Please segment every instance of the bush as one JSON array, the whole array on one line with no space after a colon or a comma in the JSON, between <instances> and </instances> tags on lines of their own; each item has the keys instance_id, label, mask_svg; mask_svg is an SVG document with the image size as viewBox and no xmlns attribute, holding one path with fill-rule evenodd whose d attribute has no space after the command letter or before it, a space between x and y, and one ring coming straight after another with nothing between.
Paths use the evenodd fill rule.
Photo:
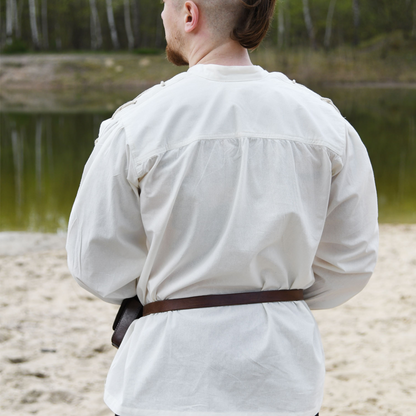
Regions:
<instances>
[{"instance_id":1,"label":"bush","mask_svg":"<svg viewBox=\"0 0 416 416\"><path fill-rule=\"evenodd\" d=\"M5 54L13 54L24 53L29 51L29 48L27 44L23 41L19 39L13 39L12 43L8 44L6 44L3 48L1 52Z\"/></svg>"}]
</instances>

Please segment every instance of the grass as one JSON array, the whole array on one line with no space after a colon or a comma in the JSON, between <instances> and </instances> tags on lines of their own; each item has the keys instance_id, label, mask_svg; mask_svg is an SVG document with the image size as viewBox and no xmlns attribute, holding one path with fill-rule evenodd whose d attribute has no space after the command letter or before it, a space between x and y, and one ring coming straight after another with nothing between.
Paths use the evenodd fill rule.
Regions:
<instances>
[{"instance_id":1,"label":"grass","mask_svg":"<svg viewBox=\"0 0 416 416\"><path fill-rule=\"evenodd\" d=\"M71 61L64 61L59 63L56 71L57 83L61 88L81 86L87 87L116 88L129 88L133 86L148 86L169 78L184 70L179 68L174 67L167 62L165 56L159 53L158 55L154 54L149 55L137 54L107 54L90 56L83 59Z\"/></svg>"},{"instance_id":2,"label":"grass","mask_svg":"<svg viewBox=\"0 0 416 416\"><path fill-rule=\"evenodd\" d=\"M304 49L275 51L265 48L252 53L252 61L271 71L280 71L304 84L331 84L354 83L358 84L369 83L416 83L416 43L410 43L402 48L396 48L379 46L370 48L359 48L342 47L331 51Z\"/></svg>"}]
</instances>

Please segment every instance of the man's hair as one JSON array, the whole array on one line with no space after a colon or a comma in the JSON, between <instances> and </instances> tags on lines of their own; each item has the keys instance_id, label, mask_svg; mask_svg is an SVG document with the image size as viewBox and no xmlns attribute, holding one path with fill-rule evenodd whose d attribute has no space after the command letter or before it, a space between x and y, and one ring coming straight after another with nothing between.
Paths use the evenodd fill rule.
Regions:
<instances>
[{"instance_id":1,"label":"man's hair","mask_svg":"<svg viewBox=\"0 0 416 416\"><path fill-rule=\"evenodd\" d=\"M240 45L247 49L252 50L258 47L266 35L270 25L274 12L275 4L276 0L239 0L239 2L243 4L243 9L241 11L231 35L231 39L238 41Z\"/></svg>"},{"instance_id":2,"label":"man's hair","mask_svg":"<svg viewBox=\"0 0 416 416\"><path fill-rule=\"evenodd\" d=\"M266 35L273 16L276 0L193 0L201 9L205 16L212 33L216 38L221 39L228 37L238 42L245 48L251 50L256 49ZM187 0L173 0L178 8Z\"/></svg>"}]
</instances>

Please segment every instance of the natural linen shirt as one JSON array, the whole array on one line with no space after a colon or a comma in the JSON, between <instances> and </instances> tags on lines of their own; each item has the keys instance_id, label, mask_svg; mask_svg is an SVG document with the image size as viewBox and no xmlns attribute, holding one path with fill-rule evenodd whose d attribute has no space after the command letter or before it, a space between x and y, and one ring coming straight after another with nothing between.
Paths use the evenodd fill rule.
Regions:
<instances>
[{"instance_id":1,"label":"natural linen shirt","mask_svg":"<svg viewBox=\"0 0 416 416\"><path fill-rule=\"evenodd\" d=\"M150 89L117 111L113 117L102 124L96 145L86 165L70 219L67 246L69 268L79 284L103 300L114 303L137 294L143 304L159 300L201 295L282 289L305 289L305 301L258 304L175 311L150 315L135 321L130 327L110 369L105 390L105 401L112 411L123 416L221 415L226 416L313 416L320 410L324 381L324 355L318 329L310 309L332 308L346 301L364 288L375 266L378 236L376 195L373 174L367 152L358 135L331 103L280 73L270 73L259 67L228 67L213 65L198 65L168 81Z\"/></svg>"}]
</instances>

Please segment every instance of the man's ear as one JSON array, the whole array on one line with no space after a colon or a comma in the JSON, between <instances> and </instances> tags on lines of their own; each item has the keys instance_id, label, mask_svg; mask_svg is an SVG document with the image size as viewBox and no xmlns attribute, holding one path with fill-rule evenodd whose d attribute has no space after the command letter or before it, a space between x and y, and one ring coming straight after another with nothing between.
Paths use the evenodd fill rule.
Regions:
<instances>
[{"instance_id":1,"label":"man's ear","mask_svg":"<svg viewBox=\"0 0 416 416\"><path fill-rule=\"evenodd\" d=\"M186 1L184 6L185 8L185 32L189 33L194 31L198 26L200 21L200 11L197 5L192 1Z\"/></svg>"}]
</instances>

